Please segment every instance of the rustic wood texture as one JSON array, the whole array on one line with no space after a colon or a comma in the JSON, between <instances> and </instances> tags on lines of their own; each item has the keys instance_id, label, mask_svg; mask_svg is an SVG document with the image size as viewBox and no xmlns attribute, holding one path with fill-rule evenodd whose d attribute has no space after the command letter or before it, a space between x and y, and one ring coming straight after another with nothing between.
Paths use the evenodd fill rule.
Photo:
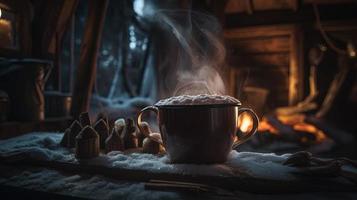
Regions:
<instances>
[{"instance_id":1,"label":"rustic wood texture","mask_svg":"<svg viewBox=\"0 0 357 200\"><path fill-rule=\"evenodd\" d=\"M298 0L238 0L240 1L234 0L229 0L225 9L226 14L227 13L239 13L243 12L251 14L254 12L258 11L275 10L287 10L285 9L292 10L297 10L297 8Z\"/></svg>"},{"instance_id":2,"label":"rustic wood texture","mask_svg":"<svg viewBox=\"0 0 357 200\"><path fill-rule=\"evenodd\" d=\"M104 21L108 4L108 0L90 0L89 3L89 10L84 32L84 34L81 46L81 50L78 69L75 82L73 94L72 109L72 114L75 118L82 112L86 112L89 108L89 104L92 91L95 80L95 75L97 64L97 55L99 50L103 26L104 26Z\"/></svg>"},{"instance_id":3,"label":"rustic wood texture","mask_svg":"<svg viewBox=\"0 0 357 200\"><path fill-rule=\"evenodd\" d=\"M295 104L302 96L303 92L303 84L302 57L301 32L299 27L294 25L278 25L276 26L261 26L226 30L224 34L226 43L229 47L228 63L232 67L237 69L230 70L232 74L237 73L237 71L246 71L246 80L243 84L243 86L261 87L269 90L270 94L268 98L268 103L273 107ZM231 94L237 96L236 79L240 79L243 77L235 77L235 75L230 75L230 88Z\"/></svg>"},{"instance_id":4,"label":"rustic wood texture","mask_svg":"<svg viewBox=\"0 0 357 200\"><path fill-rule=\"evenodd\" d=\"M290 45L291 49L290 52L289 81L289 105L294 105L299 102L298 101L302 99L303 95L303 89L304 87L303 82L304 78L303 63L303 36L301 28L299 26L295 26L292 31L290 35L291 39L290 40Z\"/></svg>"},{"instance_id":5,"label":"rustic wood texture","mask_svg":"<svg viewBox=\"0 0 357 200\"><path fill-rule=\"evenodd\" d=\"M264 37L258 38L260 37L250 39L250 38L244 39L246 40L240 39L233 39L229 40L229 45L235 46L234 47L238 50L236 51L240 51L243 53L266 53L283 52L287 52L290 50L289 47L289 36L284 36L280 37Z\"/></svg>"},{"instance_id":6,"label":"rustic wood texture","mask_svg":"<svg viewBox=\"0 0 357 200\"><path fill-rule=\"evenodd\" d=\"M239 67L246 67L259 68L267 70L275 68L275 69L280 68L285 68L289 69L290 60L289 57L289 53L285 53L259 54L242 54L236 53L239 54L231 58L229 64Z\"/></svg>"},{"instance_id":7,"label":"rustic wood texture","mask_svg":"<svg viewBox=\"0 0 357 200\"><path fill-rule=\"evenodd\" d=\"M234 12L226 13L226 18L225 26L226 28L247 27L261 25L284 24L292 24L297 23L301 24L305 23L310 24L315 22L315 18L311 4L303 4L299 3L297 8L289 9L266 10L266 11L255 12L251 15L245 12ZM357 13L354 11L357 9L357 5L354 0L349 1L345 1L341 0L336 4L318 4L321 16L322 21L337 20L349 20L357 18ZM227 8L230 6L228 1ZM295 12L294 9L298 9ZM298 5L295 4L294 7Z\"/></svg>"}]
</instances>

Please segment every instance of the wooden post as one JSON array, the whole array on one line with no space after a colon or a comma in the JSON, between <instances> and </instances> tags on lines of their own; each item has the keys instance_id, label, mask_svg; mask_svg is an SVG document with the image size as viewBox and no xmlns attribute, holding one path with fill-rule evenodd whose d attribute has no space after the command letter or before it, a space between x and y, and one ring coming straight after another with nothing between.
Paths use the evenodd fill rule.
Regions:
<instances>
[{"instance_id":1,"label":"wooden post","mask_svg":"<svg viewBox=\"0 0 357 200\"><path fill-rule=\"evenodd\" d=\"M294 105L302 99L303 89L303 78L304 74L303 70L302 43L302 34L301 29L299 26L295 25L292 29L290 37L291 48L290 52L289 83L289 106Z\"/></svg>"},{"instance_id":2,"label":"wooden post","mask_svg":"<svg viewBox=\"0 0 357 200\"><path fill-rule=\"evenodd\" d=\"M74 87L72 105L72 113L73 117L77 117L80 113L88 110L93 86L95 81L95 77L97 62L97 55L99 50L103 26L108 4L108 0L89 0L89 8L88 15L85 27L84 34L81 46L81 50L79 64Z\"/></svg>"},{"instance_id":3,"label":"wooden post","mask_svg":"<svg viewBox=\"0 0 357 200\"><path fill-rule=\"evenodd\" d=\"M70 77L69 82L70 80L69 88L69 92L72 93L74 85L74 78L75 60L75 15L72 15L70 27L70 62L68 76Z\"/></svg>"}]
</instances>

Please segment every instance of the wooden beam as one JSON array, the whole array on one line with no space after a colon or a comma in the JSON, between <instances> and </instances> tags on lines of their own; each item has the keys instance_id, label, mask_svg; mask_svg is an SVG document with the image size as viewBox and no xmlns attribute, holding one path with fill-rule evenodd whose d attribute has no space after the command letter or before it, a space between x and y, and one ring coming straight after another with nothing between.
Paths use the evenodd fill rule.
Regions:
<instances>
[{"instance_id":1,"label":"wooden beam","mask_svg":"<svg viewBox=\"0 0 357 200\"><path fill-rule=\"evenodd\" d=\"M301 23L311 23L315 22L315 18L312 7L311 5L303 5L296 11L287 10L269 11L262 11L256 12L252 15L242 13L226 14L225 19L225 28L243 27L247 26L264 25L280 24ZM348 3L350 4L326 5L318 5L322 21L330 20L346 20L357 19L357 3Z\"/></svg>"},{"instance_id":2,"label":"wooden beam","mask_svg":"<svg viewBox=\"0 0 357 200\"><path fill-rule=\"evenodd\" d=\"M57 47L56 46L57 39L56 38L56 34L59 39L62 39L63 35L65 32L70 26L72 18L74 15L78 5L79 0L63 0L64 2L61 10L59 14L58 20L56 22L56 26L55 35L50 39L50 43L48 44L47 51L53 53L55 53Z\"/></svg>"},{"instance_id":3,"label":"wooden beam","mask_svg":"<svg viewBox=\"0 0 357 200\"><path fill-rule=\"evenodd\" d=\"M254 14L253 13L254 7L252 0L245 0L246 8L246 12L250 15Z\"/></svg>"},{"instance_id":4,"label":"wooden beam","mask_svg":"<svg viewBox=\"0 0 357 200\"><path fill-rule=\"evenodd\" d=\"M57 37L56 36L57 22L60 16L60 13L64 5L65 1L61 0L54 0L50 1L39 1L34 3L35 10L35 14L33 22L33 35L32 39L34 44L32 50L33 56L37 57L42 58L48 53L47 51L52 39Z\"/></svg>"},{"instance_id":5,"label":"wooden beam","mask_svg":"<svg viewBox=\"0 0 357 200\"><path fill-rule=\"evenodd\" d=\"M303 48L302 44L303 38L302 40L303 35L302 31L299 26L295 26L291 35L290 40L290 51L289 84L289 105L295 105L298 101L302 100L304 84L303 57Z\"/></svg>"},{"instance_id":6,"label":"wooden beam","mask_svg":"<svg viewBox=\"0 0 357 200\"><path fill-rule=\"evenodd\" d=\"M35 15L33 23L33 42L38 44L33 46L33 52L34 56L41 57L49 53L56 53L56 46L58 38L62 39L62 36L69 24L71 17L75 12L79 0L53 0L51 1L36 1L34 5L35 7Z\"/></svg>"},{"instance_id":7,"label":"wooden beam","mask_svg":"<svg viewBox=\"0 0 357 200\"><path fill-rule=\"evenodd\" d=\"M76 9L78 4L78 0L55 0L53 1L37 1L34 3L35 11L35 16L33 24L33 43L37 44L32 46L33 56L41 58L47 57L48 54L54 54L55 59L53 72L50 79L54 88L60 91L61 89L61 71L60 56L62 49L61 47L62 43L62 37L65 31L69 24L72 15L74 15Z\"/></svg>"},{"instance_id":8,"label":"wooden beam","mask_svg":"<svg viewBox=\"0 0 357 200\"><path fill-rule=\"evenodd\" d=\"M79 64L74 87L72 105L72 115L75 117L79 116L80 113L88 110L93 87L95 80L95 76L97 64L97 55L100 47L102 32L108 4L108 0L89 0L89 8L87 20L85 26L84 34L81 46L80 57Z\"/></svg>"}]
</instances>

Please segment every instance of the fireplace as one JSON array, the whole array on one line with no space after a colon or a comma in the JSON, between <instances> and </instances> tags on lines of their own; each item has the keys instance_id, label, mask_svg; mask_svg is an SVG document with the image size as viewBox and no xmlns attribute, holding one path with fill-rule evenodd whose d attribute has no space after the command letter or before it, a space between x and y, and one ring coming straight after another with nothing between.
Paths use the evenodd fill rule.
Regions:
<instances>
[{"instance_id":1,"label":"fireplace","mask_svg":"<svg viewBox=\"0 0 357 200\"><path fill-rule=\"evenodd\" d=\"M240 148L251 151L276 152L288 152L305 149L321 155L333 155L354 150L354 135L348 132L355 130L351 125L355 106L351 106L354 91L356 87L355 70L355 49L348 51L349 42L353 41L353 36L357 30L355 25L350 26L349 21L339 23L333 22L309 26L305 25L295 26L287 25L259 26L231 29L226 30L224 34L226 44L228 48L229 84L230 94L242 100L246 106L256 109L261 120L258 131L257 137ZM244 117L240 120L242 133L249 128L251 118ZM346 48L342 54L329 45L343 41ZM324 42L324 37L334 41ZM327 32L329 36L321 36L321 32L327 34Z\"/></svg>"}]
</instances>

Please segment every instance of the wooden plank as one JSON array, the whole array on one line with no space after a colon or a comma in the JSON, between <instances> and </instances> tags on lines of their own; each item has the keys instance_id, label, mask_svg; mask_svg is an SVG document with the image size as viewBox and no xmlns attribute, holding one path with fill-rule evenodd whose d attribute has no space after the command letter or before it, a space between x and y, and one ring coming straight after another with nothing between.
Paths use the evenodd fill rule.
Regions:
<instances>
[{"instance_id":1,"label":"wooden plank","mask_svg":"<svg viewBox=\"0 0 357 200\"><path fill-rule=\"evenodd\" d=\"M257 11L274 10L297 10L297 8L296 4L297 0L229 0L227 6L224 12L229 14L232 13L242 13L244 12L250 14Z\"/></svg>"},{"instance_id":2,"label":"wooden plank","mask_svg":"<svg viewBox=\"0 0 357 200\"><path fill-rule=\"evenodd\" d=\"M72 115L77 118L81 112L88 111L89 107L90 99L95 80L95 76L97 64L97 58L101 40L102 32L108 4L108 0L89 0L89 8L88 15L85 27L84 34L81 46L81 50L78 69L73 93L72 108Z\"/></svg>"},{"instance_id":3,"label":"wooden plank","mask_svg":"<svg viewBox=\"0 0 357 200\"><path fill-rule=\"evenodd\" d=\"M243 87L251 86L256 87L264 88L268 90L270 94L267 98L267 102L269 106L273 107L280 106L286 106L288 103L288 92L289 94L288 85L288 76L285 74L288 74L288 67L279 66L281 68L266 68L263 70L255 68L241 68L243 67L235 68L230 68L229 85L229 91L231 95L238 97L243 89Z\"/></svg>"},{"instance_id":4,"label":"wooden plank","mask_svg":"<svg viewBox=\"0 0 357 200\"><path fill-rule=\"evenodd\" d=\"M286 54L282 53L256 52L253 51L259 51L259 48L269 51L269 48L274 48L272 44L269 45L269 43L259 46L259 43L249 46L250 43L239 46L239 43L231 49L231 53L228 62L231 66L243 67L241 66L250 67L261 67L261 68L281 66L289 66L289 74L287 75L289 78L289 104L291 105L295 104L302 99L303 91L303 57L302 49L303 51L302 42L302 32L300 27L296 25L278 25L276 26L261 26L227 30L224 35L227 41L244 41L257 40L263 38L272 38L270 37L286 38L284 48L288 49ZM246 54L243 49L248 49ZM248 52L252 50L252 53Z\"/></svg>"},{"instance_id":5,"label":"wooden plank","mask_svg":"<svg viewBox=\"0 0 357 200\"><path fill-rule=\"evenodd\" d=\"M253 4L254 8L255 11L272 10L283 10L287 9L294 10L295 2L295 0L253 0Z\"/></svg>"},{"instance_id":6,"label":"wooden plank","mask_svg":"<svg viewBox=\"0 0 357 200\"><path fill-rule=\"evenodd\" d=\"M255 74L254 75L250 75L247 81L246 80L246 84L250 86L254 86L263 87L270 90L274 90L276 86L276 85L283 84L287 84L288 80L283 78L280 78L280 76L274 75L268 75L264 76L264 74L258 74L260 75ZM287 92L285 95L289 96L288 95ZM269 79L271 80L266 80Z\"/></svg>"},{"instance_id":7,"label":"wooden plank","mask_svg":"<svg viewBox=\"0 0 357 200\"><path fill-rule=\"evenodd\" d=\"M278 71L262 70L258 71L250 71L249 73L249 77L247 77L247 82L253 82L260 83L268 89L274 89L279 87L288 88L289 79L288 78L285 74Z\"/></svg>"},{"instance_id":8,"label":"wooden plank","mask_svg":"<svg viewBox=\"0 0 357 200\"><path fill-rule=\"evenodd\" d=\"M253 15L242 13L236 13L226 14L225 20L226 18L225 28L249 27L253 26L262 25L285 24L303 23L310 24L315 22L315 18L312 7L311 5L302 5L296 12L289 10L263 11L257 12ZM321 17L324 21L335 20L349 20L357 18L357 4L350 2L352 3L329 5L319 5L319 8Z\"/></svg>"},{"instance_id":9,"label":"wooden plank","mask_svg":"<svg viewBox=\"0 0 357 200\"><path fill-rule=\"evenodd\" d=\"M288 36L292 33L294 26L295 25L286 24L284 25L278 25L260 26L246 27L230 29L226 29L224 32L224 38L228 39L231 38L248 38L263 37L284 36Z\"/></svg>"},{"instance_id":10,"label":"wooden plank","mask_svg":"<svg viewBox=\"0 0 357 200\"><path fill-rule=\"evenodd\" d=\"M240 1L234 0L228 0L227 4L225 8L225 13L232 13L245 12L246 10L246 2L248 1L242 0L238 0Z\"/></svg>"},{"instance_id":11,"label":"wooden plank","mask_svg":"<svg viewBox=\"0 0 357 200\"><path fill-rule=\"evenodd\" d=\"M271 53L288 52L290 49L290 37L288 36L280 36L276 37L263 37L259 38L239 39L230 39L226 41L226 44L232 49L239 53Z\"/></svg>"},{"instance_id":12,"label":"wooden plank","mask_svg":"<svg viewBox=\"0 0 357 200\"><path fill-rule=\"evenodd\" d=\"M355 3L355 0L304 0L303 3L306 4L315 4L313 3L320 4L338 4L351 3Z\"/></svg>"},{"instance_id":13,"label":"wooden plank","mask_svg":"<svg viewBox=\"0 0 357 200\"><path fill-rule=\"evenodd\" d=\"M290 66L289 55L288 53L274 53L270 54L251 54L243 55L231 56L228 61L229 65L230 65L234 67L244 67L242 66L249 67L258 67L263 69L268 67L289 66Z\"/></svg>"},{"instance_id":14,"label":"wooden plank","mask_svg":"<svg viewBox=\"0 0 357 200\"><path fill-rule=\"evenodd\" d=\"M353 19L349 20L345 20L327 21L323 21L322 24L323 29L327 32L332 32L349 31L356 31L357 29L357 19ZM318 30L317 24L314 24L313 27L314 29Z\"/></svg>"}]
</instances>

